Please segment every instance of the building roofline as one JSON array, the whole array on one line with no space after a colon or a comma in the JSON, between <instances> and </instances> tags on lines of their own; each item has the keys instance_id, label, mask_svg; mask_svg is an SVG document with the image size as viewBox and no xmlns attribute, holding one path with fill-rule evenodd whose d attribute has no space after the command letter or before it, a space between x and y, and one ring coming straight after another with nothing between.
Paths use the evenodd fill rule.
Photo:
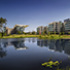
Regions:
<instances>
[{"instance_id":1,"label":"building roofline","mask_svg":"<svg viewBox=\"0 0 70 70\"><path fill-rule=\"evenodd\" d=\"M51 22L50 24L49 22L49 26L51 24L58 23L60 22Z\"/></svg>"},{"instance_id":2,"label":"building roofline","mask_svg":"<svg viewBox=\"0 0 70 70\"><path fill-rule=\"evenodd\" d=\"M16 24L13 28L17 27L15 26L25 27L25 28L29 26L30 25L22 25Z\"/></svg>"}]
</instances>

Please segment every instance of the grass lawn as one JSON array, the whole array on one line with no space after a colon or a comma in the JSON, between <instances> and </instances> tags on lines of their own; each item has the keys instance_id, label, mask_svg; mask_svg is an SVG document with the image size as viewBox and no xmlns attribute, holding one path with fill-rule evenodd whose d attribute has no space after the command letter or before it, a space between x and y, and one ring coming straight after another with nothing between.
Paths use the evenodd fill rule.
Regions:
<instances>
[{"instance_id":1,"label":"grass lawn","mask_svg":"<svg viewBox=\"0 0 70 70\"><path fill-rule=\"evenodd\" d=\"M46 35L25 35L21 34L23 35L12 34L14 35L0 37L1 38L5 39L6 38L23 38L36 37L42 39L70 39L70 35L48 35L50 36Z\"/></svg>"}]
</instances>

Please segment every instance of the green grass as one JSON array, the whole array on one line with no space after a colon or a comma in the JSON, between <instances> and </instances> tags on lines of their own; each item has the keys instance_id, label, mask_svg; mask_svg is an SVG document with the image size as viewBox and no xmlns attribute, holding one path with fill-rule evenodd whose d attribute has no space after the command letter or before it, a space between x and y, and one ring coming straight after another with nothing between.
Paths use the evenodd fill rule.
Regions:
<instances>
[{"instance_id":1,"label":"green grass","mask_svg":"<svg viewBox=\"0 0 70 70\"><path fill-rule=\"evenodd\" d=\"M58 61L52 62L54 61L48 61L50 62L46 62L42 63L42 66L47 66L45 67L53 68L53 66L58 66L60 63Z\"/></svg>"},{"instance_id":2,"label":"green grass","mask_svg":"<svg viewBox=\"0 0 70 70\"><path fill-rule=\"evenodd\" d=\"M62 36L56 35L48 35L50 36L46 35L22 35L12 34L14 35L0 37L1 38L5 39L8 38L27 38L36 37L40 39L69 39L70 37L69 35L60 35Z\"/></svg>"}]
</instances>

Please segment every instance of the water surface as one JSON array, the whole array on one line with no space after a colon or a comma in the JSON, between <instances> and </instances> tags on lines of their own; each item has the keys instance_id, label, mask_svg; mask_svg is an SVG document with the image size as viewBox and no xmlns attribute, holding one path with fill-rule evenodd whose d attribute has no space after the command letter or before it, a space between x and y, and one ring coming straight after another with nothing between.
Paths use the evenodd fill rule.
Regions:
<instances>
[{"instance_id":1,"label":"water surface","mask_svg":"<svg viewBox=\"0 0 70 70\"><path fill-rule=\"evenodd\" d=\"M43 62L47 62L49 59L51 55L52 57L52 61L62 61L62 64L58 66L61 68L65 68L66 66L70 66L70 61L68 57L70 56L70 42L69 38L67 41L67 39L63 40L65 39L57 40L46 40L34 38L21 38L19 39L0 39L0 70L56 70L56 67L53 67L52 69L44 67L41 65Z\"/></svg>"}]
</instances>

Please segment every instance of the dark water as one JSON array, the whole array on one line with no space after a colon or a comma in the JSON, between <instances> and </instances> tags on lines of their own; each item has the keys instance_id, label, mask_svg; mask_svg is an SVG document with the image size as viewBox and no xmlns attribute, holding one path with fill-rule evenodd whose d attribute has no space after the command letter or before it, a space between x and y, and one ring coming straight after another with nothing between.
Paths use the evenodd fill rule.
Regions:
<instances>
[{"instance_id":1,"label":"dark water","mask_svg":"<svg viewBox=\"0 0 70 70\"><path fill-rule=\"evenodd\" d=\"M70 54L70 42L69 38L67 41L67 39L63 40L64 39L58 40L43 40L35 38L23 38L21 39L0 39L0 70L56 70L56 67L53 67L52 69L41 66L41 65L43 62L47 62L49 59L51 55L52 57L52 61L62 61L62 64L58 66L61 68L64 68L68 66L70 66L70 62L69 58Z\"/></svg>"}]
</instances>

